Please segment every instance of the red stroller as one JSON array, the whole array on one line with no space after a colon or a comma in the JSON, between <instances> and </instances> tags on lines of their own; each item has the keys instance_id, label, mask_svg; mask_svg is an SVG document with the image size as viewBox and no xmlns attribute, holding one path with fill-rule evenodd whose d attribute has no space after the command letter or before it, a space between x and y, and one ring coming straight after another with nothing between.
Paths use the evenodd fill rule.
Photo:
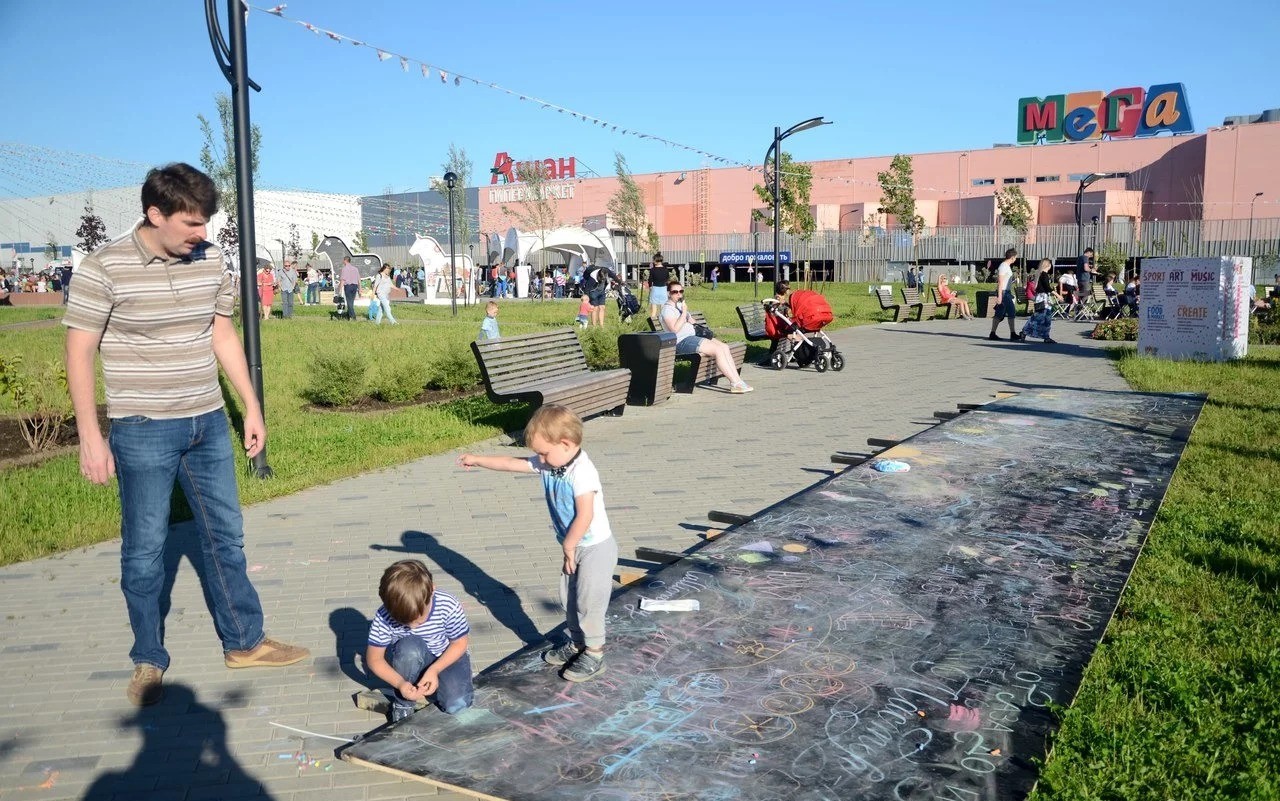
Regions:
<instances>
[{"instance_id":1,"label":"red stroller","mask_svg":"<svg viewBox=\"0 0 1280 801\"><path fill-rule=\"evenodd\" d=\"M775 369L783 369L792 365L801 368L811 365L819 372L824 372L829 368L838 372L844 368L844 359L822 328L834 319L830 305L820 293L808 290L797 290L790 294L788 303L784 305L772 300L765 300L765 333L774 342L769 361Z\"/></svg>"}]
</instances>

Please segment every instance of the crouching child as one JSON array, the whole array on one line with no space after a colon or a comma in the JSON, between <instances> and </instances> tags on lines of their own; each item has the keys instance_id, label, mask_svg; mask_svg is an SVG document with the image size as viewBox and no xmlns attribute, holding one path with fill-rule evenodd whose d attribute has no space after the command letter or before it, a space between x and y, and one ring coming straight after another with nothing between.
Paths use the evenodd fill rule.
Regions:
<instances>
[{"instance_id":1,"label":"crouching child","mask_svg":"<svg viewBox=\"0 0 1280 801\"><path fill-rule=\"evenodd\" d=\"M469 626L461 604L453 595L435 589L432 575L424 563L418 560L401 560L387 568L380 582L379 595L384 604L377 610L370 628L365 660L367 668L394 689L390 717L393 723L414 713L418 701L428 700L448 714L456 714L472 705L473 699L472 669L468 653Z\"/></svg>"}]
</instances>

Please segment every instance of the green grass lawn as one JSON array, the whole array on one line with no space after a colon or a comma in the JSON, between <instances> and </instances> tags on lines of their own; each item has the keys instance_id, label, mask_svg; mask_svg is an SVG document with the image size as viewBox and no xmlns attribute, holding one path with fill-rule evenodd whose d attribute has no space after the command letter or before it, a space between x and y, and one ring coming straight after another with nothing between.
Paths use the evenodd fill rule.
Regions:
<instances>
[{"instance_id":1,"label":"green grass lawn","mask_svg":"<svg viewBox=\"0 0 1280 801\"><path fill-rule=\"evenodd\" d=\"M1136 390L1205 392L1209 397L1118 610L1089 667L1076 702L1066 712L1050 759L1043 771L1036 799L1196 799L1280 799L1280 699L1280 495L1280 348L1253 346L1249 359L1227 364L1172 363L1137 356L1131 348L1120 352L1119 370Z\"/></svg>"},{"instance_id":2,"label":"green grass lawn","mask_svg":"<svg viewBox=\"0 0 1280 801\"><path fill-rule=\"evenodd\" d=\"M267 481L241 480L241 501L255 503L320 484L443 451L521 427L527 412L521 407L497 407L481 396L432 405L416 405L368 413L319 410L303 399L317 353L363 353L370 362L370 380L405 361L419 361L429 366L450 355L475 370L468 345L478 332L484 306L459 307L456 319L448 306L396 304L392 311L402 323L395 327L329 320L329 306L303 307L298 304L292 321L273 319L261 325L269 461L276 477ZM68 453L34 466L9 468L0 472L0 495L10 510L0 537L0 564L8 564L118 537L119 513L114 486L93 487L79 477L77 456ZM502 333L507 336L574 324L578 301L502 301L499 317ZM689 305L705 312L711 325L726 339L743 339L734 305L753 299L750 285L723 285L714 293L707 287L690 287ZM0 354L21 353L28 364L61 359L64 336L62 326L0 330ZM877 321L882 315L865 285L830 285L824 289L837 314L835 327ZM627 331L648 331L643 315L624 327L611 307L608 326L591 340L601 347L588 350L601 359L616 358L616 336ZM0 415L15 411L9 399L0 397ZM768 296L769 288L760 286L760 297Z\"/></svg>"},{"instance_id":3,"label":"green grass lawn","mask_svg":"<svg viewBox=\"0 0 1280 801\"><path fill-rule=\"evenodd\" d=\"M13 324L42 320L61 319L64 309L61 305L56 306L0 306L0 327Z\"/></svg>"}]
</instances>

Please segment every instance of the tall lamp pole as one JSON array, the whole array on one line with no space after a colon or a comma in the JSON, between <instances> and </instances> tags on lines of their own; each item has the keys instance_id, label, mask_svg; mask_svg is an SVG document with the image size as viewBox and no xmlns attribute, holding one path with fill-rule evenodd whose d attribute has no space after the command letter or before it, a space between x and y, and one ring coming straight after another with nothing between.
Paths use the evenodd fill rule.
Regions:
<instances>
[{"instance_id":1,"label":"tall lamp pole","mask_svg":"<svg viewBox=\"0 0 1280 801\"><path fill-rule=\"evenodd\" d=\"M467 292L464 296L464 302L470 297L471 292L475 287L477 276L474 258L474 243L468 243L471 265L471 276L468 282L468 288Z\"/></svg>"},{"instance_id":2,"label":"tall lamp pole","mask_svg":"<svg viewBox=\"0 0 1280 801\"><path fill-rule=\"evenodd\" d=\"M1265 193L1260 191L1254 194L1250 202L1250 211L1248 235L1248 252L1246 255L1252 256L1253 246L1253 232L1254 210L1254 204L1258 198Z\"/></svg>"},{"instance_id":3,"label":"tall lamp pole","mask_svg":"<svg viewBox=\"0 0 1280 801\"><path fill-rule=\"evenodd\" d=\"M767 171L772 157L773 163L772 199L773 205L773 264L775 268L775 281L781 278L780 251L780 143L793 134L831 123L822 117L815 117L796 124L784 131L775 126L774 138L765 156L764 167Z\"/></svg>"},{"instance_id":4,"label":"tall lamp pole","mask_svg":"<svg viewBox=\"0 0 1280 801\"><path fill-rule=\"evenodd\" d=\"M216 0L205 0L206 22L212 48L219 67L232 89L233 129L238 204L237 219L239 245L242 324L247 365L253 390L265 418L265 401L263 385L258 301L254 276L256 269L256 245L254 233L252 163L248 90L260 91L261 87L247 75L247 46L244 11L240 0L228 0L227 7L230 31L229 44L223 37L217 12ZM252 460L257 478L269 478L274 474L267 462L266 446Z\"/></svg>"},{"instance_id":5,"label":"tall lamp pole","mask_svg":"<svg viewBox=\"0 0 1280 801\"><path fill-rule=\"evenodd\" d=\"M448 191L448 207L451 280L451 290L450 294L452 313L455 318L457 313L456 294L457 289L456 270L456 262L454 252L454 211L453 194L458 178L456 173L449 171L444 174L443 178Z\"/></svg>"},{"instance_id":6,"label":"tall lamp pole","mask_svg":"<svg viewBox=\"0 0 1280 801\"><path fill-rule=\"evenodd\" d=\"M1090 173L1080 180L1075 199L1075 218L1078 230L1077 256L1083 255L1083 228L1081 212L1081 207L1084 191L1091 184L1097 180L1104 178L1109 177L1111 173Z\"/></svg>"}]
</instances>

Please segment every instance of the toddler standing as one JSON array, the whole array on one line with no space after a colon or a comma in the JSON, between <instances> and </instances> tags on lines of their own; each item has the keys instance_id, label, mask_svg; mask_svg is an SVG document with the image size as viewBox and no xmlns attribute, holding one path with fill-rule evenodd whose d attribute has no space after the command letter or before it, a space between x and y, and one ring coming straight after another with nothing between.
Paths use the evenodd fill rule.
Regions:
<instances>
[{"instance_id":1,"label":"toddler standing","mask_svg":"<svg viewBox=\"0 0 1280 801\"><path fill-rule=\"evenodd\" d=\"M539 472L552 522L563 552L560 593L567 620L570 641L542 655L547 664L564 667L561 675L566 681L583 682L604 672L605 620L612 589L612 574L617 565L618 549L607 518L599 472L582 448L583 423L573 411L558 405L546 405L537 410L525 428L525 439L535 455L528 458L463 454L458 461L461 466L521 473Z\"/></svg>"}]
</instances>

